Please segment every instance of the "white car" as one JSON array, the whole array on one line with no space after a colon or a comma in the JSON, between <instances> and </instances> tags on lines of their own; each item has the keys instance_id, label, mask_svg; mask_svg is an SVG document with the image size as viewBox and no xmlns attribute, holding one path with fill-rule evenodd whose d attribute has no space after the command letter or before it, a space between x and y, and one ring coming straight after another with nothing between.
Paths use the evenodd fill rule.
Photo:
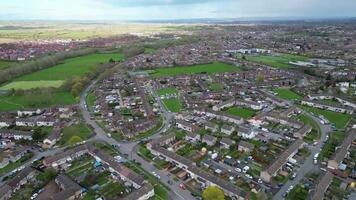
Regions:
<instances>
[{"instance_id":1,"label":"white car","mask_svg":"<svg viewBox=\"0 0 356 200\"><path fill-rule=\"evenodd\" d=\"M235 170L239 173L241 173L243 171L239 168L235 168Z\"/></svg>"}]
</instances>

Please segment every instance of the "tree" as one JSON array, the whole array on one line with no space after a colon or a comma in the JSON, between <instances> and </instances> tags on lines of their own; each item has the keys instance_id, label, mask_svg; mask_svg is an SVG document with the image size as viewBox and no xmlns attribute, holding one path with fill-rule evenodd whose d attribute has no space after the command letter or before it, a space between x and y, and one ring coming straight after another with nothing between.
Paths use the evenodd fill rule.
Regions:
<instances>
[{"instance_id":1,"label":"tree","mask_svg":"<svg viewBox=\"0 0 356 200\"><path fill-rule=\"evenodd\" d=\"M206 188L203 192L202 197L203 195L203 200L224 200L224 192L222 190L215 186L210 186Z\"/></svg>"}]
</instances>

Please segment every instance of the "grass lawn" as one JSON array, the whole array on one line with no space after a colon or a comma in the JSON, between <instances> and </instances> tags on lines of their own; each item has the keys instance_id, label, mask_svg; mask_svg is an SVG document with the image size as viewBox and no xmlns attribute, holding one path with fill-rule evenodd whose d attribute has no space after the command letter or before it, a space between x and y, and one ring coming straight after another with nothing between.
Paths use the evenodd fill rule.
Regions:
<instances>
[{"instance_id":1,"label":"grass lawn","mask_svg":"<svg viewBox=\"0 0 356 200\"><path fill-rule=\"evenodd\" d=\"M223 63L212 63L208 64L205 64L189 66L183 66L167 68L163 68L157 69L152 73L152 69L150 72L151 72L151 76L155 77L170 76L175 76L183 74L188 74L207 73L212 74L216 73L229 72L237 71L241 70L238 67L231 65Z\"/></svg>"},{"instance_id":2,"label":"grass lawn","mask_svg":"<svg viewBox=\"0 0 356 200\"><path fill-rule=\"evenodd\" d=\"M323 147L319 156L319 159L323 158L327 158L327 159L331 158L331 156L335 153L335 149L343 140L346 135L345 134L345 133L338 131L334 132L332 132L329 134L329 138L325 143Z\"/></svg>"},{"instance_id":3,"label":"grass lawn","mask_svg":"<svg viewBox=\"0 0 356 200\"><path fill-rule=\"evenodd\" d=\"M25 90L37 88L49 87L58 88L62 85L64 81L60 80L50 80L48 81L18 81L12 82L8 84L1 87L0 86L0 90L22 89Z\"/></svg>"},{"instance_id":4,"label":"grass lawn","mask_svg":"<svg viewBox=\"0 0 356 200\"><path fill-rule=\"evenodd\" d=\"M280 54L278 55L269 55L245 56L248 61L256 62L264 64L269 65L272 67L279 68L289 68L294 66L288 63L291 61L306 61L308 58L301 56L286 54Z\"/></svg>"},{"instance_id":5,"label":"grass lawn","mask_svg":"<svg viewBox=\"0 0 356 200\"><path fill-rule=\"evenodd\" d=\"M110 183L108 184L100 190L100 193L108 199L115 199L119 197L117 196L121 196L125 194L125 188L123 184L116 182L114 183Z\"/></svg>"},{"instance_id":6,"label":"grass lawn","mask_svg":"<svg viewBox=\"0 0 356 200\"><path fill-rule=\"evenodd\" d=\"M341 113L325 110L320 109L306 106L302 106L303 109L311 112L318 115L322 115L328 120L332 123L335 124L336 128L340 129L344 128L351 119L353 117L350 115Z\"/></svg>"},{"instance_id":7,"label":"grass lawn","mask_svg":"<svg viewBox=\"0 0 356 200\"><path fill-rule=\"evenodd\" d=\"M59 144L64 145L72 145L78 142L85 140L90 137L91 133L91 130L84 124L76 124L71 126L63 128L63 135L61 139L59 140Z\"/></svg>"},{"instance_id":8,"label":"grass lawn","mask_svg":"<svg viewBox=\"0 0 356 200\"><path fill-rule=\"evenodd\" d=\"M163 88L165 89L161 89L157 90L157 94L161 96L164 95L178 94L178 91L174 88Z\"/></svg>"},{"instance_id":9,"label":"grass lawn","mask_svg":"<svg viewBox=\"0 0 356 200\"><path fill-rule=\"evenodd\" d=\"M304 123L310 125L312 127L312 131L304 137L304 139L306 142L313 143L314 141L319 139L321 135L321 132L319 127L317 123L312 119L306 115L302 114L298 116L298 119Z\"/></svg>"},{"instance_id":10,"label":"grass lawn","mask_svg":"<svg viewBox=\"0 0 356 200\"><path fill-rule=\"evenodd\" d=\"M249 109L243 108L234 107L227 109L225 112L229 114L241 117L245 119L248 119L252 117L256 114L256 111Z\"/></svg>"},{"instance_id":11,"label":"grass lawn","mask_svg":"<svg viewBox=\"0 0 356 200\"><path fill-rule=\"evenodd\" d=\"M274 89L273 92L277 93L278 97L283 98L281 99L292 100L299 100L303 98L303 97L296 93L288 89L284 89L280 88L278 89Z\"/></svg>"},{"instance_id":12,"label":"grass lawn","mask_svg":"<svg viewBox=\"0 0 356 200\"><path fill-rule=\"evenodd\" d=\"M301 185L299 184L297 185L292 189L288 195L287 194L286 200L302 200L306 199L308 194L308 190Z\"/></svg>"},{"instance_id":13,"label":"grass lawn","mask_svg":"<svg viewBox=\"0 0 356 200\"><path fill-rule=\"evenodd\" d=\"M87 101L89 111L93 111L93 109L95 102L96 98L93 92L94 91L90 91L87 96L86 99L86 103Z\"/></svg>"},{"instance_id":14,"label":"grass lawn","mask_svg":"<svg viewBox=\"0 0 356 200\"><path fill-rule=\"evenodd\" d=\"M164 99L162 100L167 109L172 112L180 112L182 108L182 105L179 99L175 98L170 98L172 99Z\"/></svg>"},{"instance_id":15,"label":"grass lawn","mask_svg":"<svg viewBox=\"0 0 356 200\"><path fill-rule=\"evenodd\" d=\"M78 102L77 101L69 92L57 92L59 93L49 94L41 94L19 95L6 95L0 96L0 110L1 112L8 111L12 111L20 109L29 108L43 108L48 107L52 105L70 105Z\"/></svg>"},{"instance_id":16,"label":"grass lawn","mask_svg":"<svg viewBox=\"0 0 356 200\"><path fill-rule=\"evenodd\" d=\"M77 76L82 76L91 71L95 68L97 64L106 63L112 58L115 60L119 60L123 59L123 55L119 54L90 54L92 55L87 55L69 59L67 59L61 64L55 66L22 76L13 81L29 81L52 80L65 80L70 77Z\"/></svg>"},{"instance_id":17,"label":"grass lawn","mask_svg":"<svg viewBox=\"0 0 356 200\"><path fill-rule=\"evenodd\" d=\"M0 70L6 69L16 64L16 62L12 61L10 61L0 60Z\"/></svg>"},{"instance_id":18,"label":"grass lawn","mask_svg":"<svg viewBox=\"0 0 356 200\"><path fill-rule=\"evenodd\" d=\"M222 91L224 89L224 85L219 83L213 83L209 85L209 89L213 91Z\"/></svg>"},{"instance_id":19,"label":"grass lawn","mask_svg":"<svg viewBox=\"0 0 356 200\"><path fill-rule=\"evenodd\" d=\"M144 51L144 53L148 54L152 54L156 52L157 50L153 48L145 48Z\"/></svg>"}]
</instances>

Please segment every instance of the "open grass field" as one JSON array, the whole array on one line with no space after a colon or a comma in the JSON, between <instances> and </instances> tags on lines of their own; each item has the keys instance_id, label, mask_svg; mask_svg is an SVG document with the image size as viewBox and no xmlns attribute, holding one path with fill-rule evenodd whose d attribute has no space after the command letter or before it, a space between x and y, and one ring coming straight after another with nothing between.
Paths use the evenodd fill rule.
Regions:
<instances>
[{"instance_id":1,"label":"open grass field","mask_svg":"<svg viewBox=\"0 0 356 200\"><path fill-rule=\"evenodd\" d=\"M182 105L180 101L178 101L180 100L176 98L172 98L170 99L166 99L162 100L167 109L172 112L177 112L181 111L182 107Z\"/></svg>"},{"instance_id":2,"label":"open grass field","mask_svg":"<svg viewBox=\"0 0 356 200\"><path fill-rule=\"evenodd\" d=\"M1 60L0 61L0 70L6 69L16 64L16 62Z\"/></svg>"},{"instance_id":3,"label":"open grass field","mask_svg":"<svg viewBox=\"0 0 356 200\"><path fill-rule=\"evenodd\" d=\"M152 73L152 70L149 71L151 75L151 76L155 77L170 76L175 76L185 74L190 74L205 73L212 74L216 73L229 72L238 71L241 69L235 66L223 63L211 63L209 64L205 64L189 66L183 66L167 68L163 68L157 69Z\"/></svg>"},{"instance_id":4,"label":"open grass field","mask_svg":"<svg viewBox=\"0 0 356 200\"><path fill-rule=\"evenodd\" d=\"M161 89L157 90L157 94L161 96L161 95L165 95L178 94L178 91L174 88L163 88L165 89Z\"/></svg>"},{"instance_id":5,"label":"open grass field","mask_svg":"<svg viewBox=\"0 0 356 200\"><path fill-rule=\"evenodd\" d=\"M19 77L13 81L30 81L53 80L65 80L71 77L78 76L82 76L91 71L95 68L97 64L106 63L112 58L115 60L119 60L123 59L123 55L119 54L92 54L90 55L82 56L65 60L63 64L61 64L42 70L26 75Z\"/></svg>"},{"instance_id":6,"label":"open grass field","mask_svg":"<svg viewBox=\"0 0 356 200\"><path fill-rule=\"evenodd\" d=\"M303 56L294 55L284 54L280 54L278 55L256 55L258 56L253 55L249 56L245 56L247 61L257 62L259 63L268 65L272 67L279 68L289 68L294 66L288 63L291 61L305 61L309 58L307 58Z\"/></svg>"},{"instance_id":7,"label":"open grass field","mask_svg":"<svg viewBox=\"0 0 356 200\"><path fill-rule=\"evenodd\" d=\"M311 112L318 115L322 115L328 120L332 123L335 124L336 128L340 129L345 128L345 127L348 123L351 120L352 116L347 114L339 113L331 111L325 110L320 109L306 106L302 106L303 109Z\"/></svg>"},{"instance_id":8,"label":"open grass field","mask_svg":"<svg viewBox=\"0 0 356 200\"><path fill-rule=\"evenodd\" d=\"M58 88L62 85L64 81L60 80L51 80L47 81L18 81L12 82L4 86L0 87L0 90L22 89L25 90L37 88L41 88L45 87L48 88L52 87L54 88Z\"/></svg>"},{"instance_id":9,"label":"open grass field","mask_svg":"<svg viewBox=\"0 0 356 200\"><path fill-rule=\"evenodd\" d=\"M307 124L311 126L312 127L312 131L304 137L304 140L309 143L313 143L315 141L320 138L321 134L321 131L318 125L313 119L308 116L304 114L302 114L298 116L298 120L302 121L305 124Z\"/></svg>"},{"instance_id":10,"label":"open grass field","mask_svg":"<svg viewBox=\"0 0 356 200\"><path fill-rule=\"evenodd\" d=\"M214 91L218 92L223 90L224 89L224 85L219 83L213 83L209 85L209 89L212 91Z\"/></svg>"},{"instance_id":11,"label":"open grass field","mask_svg":"<svg viewBox=\"0 0 356 200\"><path fill-rule=\"evenodd\" d=\"M236 107L232 107L232 108L227 109L225 112L229 114L241 117L245 119L248 119L252 117L256 114L256 112L250 109Z\"/></svg>"},{"instance_id":12,"label":"open grass field","mask_svg":"<svg viewBox=\"0 0 356 200\"><path fill-rule=\"evenodd\" d=\"M61 139L59 140L59 144L64 145L72 145L78 142L80 142L89 138L91 134L91 130L84 124L77 124L67 127L66 126L63 130L63 135Z\"/></svg>"},{"instance_id":13,"label":"open grass field","mask_svg":"<svg viewBox=\"0 0 356 200\"><path fill-rule=\"evenodd\" d=\"M284 89L280 88L278 89L274 89L273 92L277 93L278 97L283 98L281 99L292 100L299 100L303 98L303 97L296 93L288 89Z\"/></svg>"},{"instance_id":14,"label":"open grass field","mask_svg":"<svg viewBox=\"0 0 356 200\"><path fill-rule=\"evenodd\" d=\"M102 63L106 63L112 58L115 60L119 60L123 59L123 54L90 54L92 55L87 55L69 59L67 59L61 64L55 66L22 76L3 86L0 89L4 90L15 89L27 89L40 88L53 87L57 88L61 86L64 81L71 77L78 76L83 76L87 73L93 71L98 64Z\"/></svg>"},{"instance_id":15,"label":"open grass field","mask_svg":"<svg viewBox=\"0 0 356 200\"><path fill-rule=\"evenodd\" d=\"M69 92L57 92L59 93L49 94L43 94L21 95L12 95L0 96L0 110L1 112L8 111L12 111L20 109L29 108L43 108L48 107L52 105L70 105L78 102L77 101Z\"/></svg>"}]
</instances>

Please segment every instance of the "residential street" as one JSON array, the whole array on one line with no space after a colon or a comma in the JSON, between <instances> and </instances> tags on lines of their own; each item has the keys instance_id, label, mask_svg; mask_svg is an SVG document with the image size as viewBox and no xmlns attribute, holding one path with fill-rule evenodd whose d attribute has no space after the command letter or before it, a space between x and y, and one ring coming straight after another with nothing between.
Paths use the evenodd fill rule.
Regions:
<instances>
[{"instance_id":1,"label":"residential street","mask_svg":"<svg viewBox=\"0 0 356 200\"><path fill-rule=\"evenodd\" d=\"M288 180L286 184L284 184L280 190L275 195L272 199L277 200L283 199L283 196L286 192L290 186L294 186L298 184L308 172L319 171L319 165L315 165L313 159L314 161L314 156L315 154L320 152L322 148L323 144L323 142L326 138L327 134L331 131L331 129L330 125L322 125L318 119L309 113L307 112L303 112L310 117L317 123L320 128L321 132L321 137L318 142L316 146L311 146L310 150L310 154L305 160L298 170L296 176L293 180Z\"/></svg>"},{"instance_id":2,"label":"residential street","mask_svg":"<svg viewBox=\"0 0 356 200\"><path fill-rule=\"evenodd\" d=\"M93 129L96 135L89 140L97 140L104 141L112 145L119 145L119 149L121 153L128 155L128 159L133 160L141 164L141 167L150 173L155 172L161 177L161 182L170 188L169 197L174 200L179 199L188 200L195 199L188 190L184 190L179 187L179 183L175 182L172 177L169 176L167 172L165 172L158 170L150 163L140 157L137 153L137 142L127 142L119 143L108 135L95 121L90 118L90 114L87 108L86 103L86 97L91 88L97 83L94 81L85 89L81 96L80 102L80 106L82 111L83 117L87 124L89 124ZM157 137L159 137L161 133L166 131L170 127L172 118L172 114L166 111L166 110L162 103L159 101L160 106L163 117L163 124L162 128L149 138L151 139ZM169 179L173 184L171 185L167 184Z\"/></svg>"}]
</instances>

